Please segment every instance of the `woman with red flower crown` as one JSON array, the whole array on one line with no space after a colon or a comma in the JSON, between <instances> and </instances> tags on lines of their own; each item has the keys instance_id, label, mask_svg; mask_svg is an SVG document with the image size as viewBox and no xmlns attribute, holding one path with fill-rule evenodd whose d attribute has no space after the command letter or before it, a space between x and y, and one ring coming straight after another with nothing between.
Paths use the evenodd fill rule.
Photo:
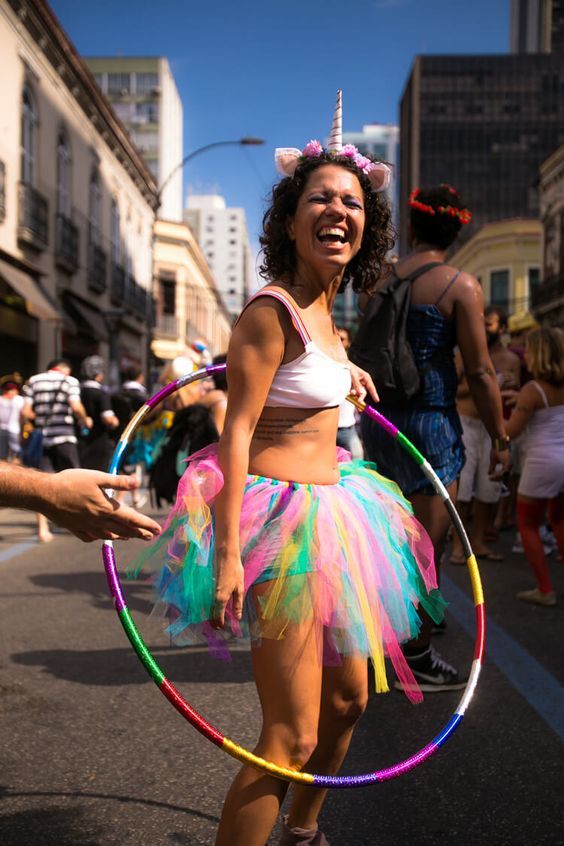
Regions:
<instances>
[{"instance_id":1,"label":"woman with red flower crown","mask_svg":"<svg viewBox=\"0 0 564 846\"><path fill-rule=\"evenodd\" d=\"M482 287L474 277L450 265L446 257L462 226L470 222L471 216L452 185L443 184L433 187L413 190L409 199L411 251L394 264L394 274L401 279L413 278L407 324L407 336L421 380L419 391L408 401L400 405L381 403L377 408L401 430L430 462L452 499L456 500L457 480L464 463L462 428L455 405L458 382L453 353L455 345L459 348L472 397L492 442L490 468L509 469L510 459L498 383L488 350L484 324ZM414 507L414 512L431 537L438 565L451 521L441 498L416 466L395 443L389 443L368 417L362 416L361 430L367 457L377 462L381 472L395 479ZM431 647L432 621L423 611L423 625L418 637L404 647L406 659L422 690L428 692L455 690L463 688L466 680ZM400 679L395 687L403 688Z\"/></svg>"}]
</instances>

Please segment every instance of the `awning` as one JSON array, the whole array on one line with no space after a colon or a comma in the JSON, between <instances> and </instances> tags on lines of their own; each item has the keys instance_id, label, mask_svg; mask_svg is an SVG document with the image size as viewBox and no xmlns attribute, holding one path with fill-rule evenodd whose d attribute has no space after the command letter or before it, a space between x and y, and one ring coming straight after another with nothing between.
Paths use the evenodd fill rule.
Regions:
<instances>
[{"instance_id":1,"label":"awning","mask_svg":"<svg viewBox=\"0 0 564 846\"><path fill-rule=\"evenodd\" d=\"M68 307L71 313L71 317L77 321L80 329L92 337L97 340L108 341L109 337L108 329L102 313L97 309L76 296L71 291L66 291L63 295L63 301L66 309Z\"/></svg>"},{"instance_id":2,"label":"awning","mask_svg":"<svg viewBox=\"0 0 564 846\"><path fill-rule=\"evenodd\" d=\"M24 299L28 313L42 320L60 321L62 316L35 279L29 274L5 261L0 258L0 277Z\"/></svg>"}]
</instances>

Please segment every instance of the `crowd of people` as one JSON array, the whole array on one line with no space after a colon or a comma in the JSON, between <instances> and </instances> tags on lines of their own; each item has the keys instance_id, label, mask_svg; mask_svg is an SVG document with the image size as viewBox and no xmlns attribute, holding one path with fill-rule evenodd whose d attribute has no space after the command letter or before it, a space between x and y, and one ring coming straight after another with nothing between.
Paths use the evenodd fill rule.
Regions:
<instances>
[{"instance_id":1,"label":"crowd of people","mask_svg":"<svg viewBox=\"0 0 564 846\"><path fill-rule=\"evenodd\" d=\"M148 396L142 371L134 368L124 373L120 387L112 391L105 385L106 364L100 355L90 355L82 361L78 370L80 379L73 375L71 362L62 357L52 360L44 370L24 380L19 373L7 374L0 378L0 461L16 466L30 467L51 474L78 469L107 472L116 442L136 411L143 405ZM208 379L191 390L173 397L166 408L148 417L126 454L122 472L135 478L132 484L118 486L113 498L119 503L129 494L133 508L138 509L144 505L147 497L140 488L149 484L149 472L172 424L174 414L185 406L198 403L204 415L209 418L209 442L219 436L225 411L225 392ZM49 518L44 509L37 512L38 539L41 544L52 541ZM166 380L173 377L165 370L161 377Z\"/></svg>"},{"instance_id":2,"label":"crowd of people","mask_svg":"<svg viewBox=\"0 0 564 846\"><path fill-rule=\"evenodd\" d=\"M132 574L152 572L157 602L175 643L205 642L213 655L226 657L234 638L249 636L254 675L262 710L262 725L255 755L284 769L337 774L368 698L370 659L377 693L388 691L385 658L394 666L396 687L417 703L424 693L463 689L468 677L443 658L431 643L434 634L445 631L444 602L438 586L438 569L447 556L450 522L441 497L409 456L365 414L359 418L346 396L373 404L425 455L464 517L478 557L498 562L495 535L517 523L518 537L538 584L518 594L520 600L544 606L557 604L545 556L555 543L564 558L564 332L529 324L519 337L507 338L508 319L498 307L485 308L479 280L448 262L449 251L471 215L452 185L415 189L409 199L410 251L399 260L389 261L394 236L386 194L391 169L341 142L340 93L328 148L313 140L303 149L279 148L275 161L283 177L273 190L262 237L264 287L247 303L233 331L227 358L227 384L185 386L149 418L124 459L130 473L142 461L174 505L161 532L132 565ZM147 397L140 374L130 374L115 397L104 389L104 361L95 355L83 362L81 384L61 358L23 384L14 376L5 378L0 408L2 457L30 460L35 432L41 432L39 467L51 473L80 466L106 469L114 438ZM215 846L262 846L269 836L289 786L271 772L243 766L225 798ZM316 821L327 792L322 786L294 785L280 840L281 846L329 846ZM349 284L358 293L362 316L357 338L332 321L335 296ZM388 359L385 378L369 346L381 346L393 329L400 369ZM403 317L393 325L375 305L387 299ZM447 558L454 565L466 562L454 537ZM39 519L39 539L50 540L47 507ZM155 472L163 455L167 473Z\"/></svg>"}]
</instances>

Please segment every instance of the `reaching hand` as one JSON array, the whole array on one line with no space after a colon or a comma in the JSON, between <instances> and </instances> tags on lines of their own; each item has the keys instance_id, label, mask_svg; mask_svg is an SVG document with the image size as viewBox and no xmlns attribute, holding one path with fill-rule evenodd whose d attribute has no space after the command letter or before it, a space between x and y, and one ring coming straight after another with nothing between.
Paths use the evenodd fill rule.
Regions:
<instances>
[{"instance_id":1,"label":"reaching hand","mask_svg":"<svg viewBox=\"0 0 564 846\"><path fill-rule=\"evenodd\" d=\"M160 526L154 520L109 497L103 489L132 490L138 486L138 479L128 476L115 476L98 471L81 469L70 469L54 474L34 474L33 483L39 502L38 509L56 524L67 529L82 541L89 542L99 539L112 540L134 538L150 540L160 533Z\"/></svg>"}]
</instances>

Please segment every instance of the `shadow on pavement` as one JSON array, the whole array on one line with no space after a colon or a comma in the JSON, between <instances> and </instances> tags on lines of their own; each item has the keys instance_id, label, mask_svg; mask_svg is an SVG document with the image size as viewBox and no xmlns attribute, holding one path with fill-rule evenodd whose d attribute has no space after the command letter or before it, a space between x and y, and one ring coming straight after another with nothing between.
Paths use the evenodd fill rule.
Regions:
<instances>
[{"instance_id":1,"label":"shadow on pavement","mask_svg":"<svg viewBox=\"0 0 564 846\"><path fill-rule=\"evenodd\" d=\"M84 594L90 597L94 607L113 611L114 605L108 587L102 564L100 564L100 571L48 574L48 573L32 576L29 580L37 587L69 593ZM138 613L149 614L153 608L152 595L152 587L148 581L128 581L126 577L122 575L122 583L128 607L132 613Z\"/></svg>"},{"instance_id":2,"label":"shadow on pavement","mask_svg":"<svg viewBox=\"0 0 564 846\"><path fill-rule=\"evenodd\" d=\"M5 846L55 846L99 846L102 830L85 832L81 819L83 812L80 808L68 809L59 808L26 810L6 815L0 815L0 842Z\"/></svg>"},{"instance_id":3,"label":"shadow on pavement","mask_svg":"<svg viewBox=\"0 0 564 846\"><path fill-rule=\"evenodd\" d=\"M140 798L124 795L85 791L23 791L0 785L0 800L10 798L36 797L49 798L80 798L110 800L126 804L137 804L152 808L168 810L190 815L214 823L219 823L219 816L193 809L187 806L173 804L152 799ZM35 813L47 813L44 809L36 812L31 811L23 812L27 815ZM0 816L0 835L3 831L2 827L5 817ZM6 842L2 840L2 846L6 846ZM51 841L55 843L59 841Z\"/></svg>"},{"instance_id":4,"label":"shadow on pavement","mask_svg":"<svg viewBox=\"0 0 564 846\"><path fill-rule=\"evenodd\" d=\"M97 686L117 686L147 683L152 681L131 648L101 650L41 650L12 654L11 659L17 664L41 668L53 677L81 684ZM250 656L247 651L233 652L231 661L220 661L211 658L206 648L198 647L198 651L167 649L165 655L159 648L158 662L166 676L171 682L186 683L245 683L253 680Z\"/></svg>"}]
</instances>

